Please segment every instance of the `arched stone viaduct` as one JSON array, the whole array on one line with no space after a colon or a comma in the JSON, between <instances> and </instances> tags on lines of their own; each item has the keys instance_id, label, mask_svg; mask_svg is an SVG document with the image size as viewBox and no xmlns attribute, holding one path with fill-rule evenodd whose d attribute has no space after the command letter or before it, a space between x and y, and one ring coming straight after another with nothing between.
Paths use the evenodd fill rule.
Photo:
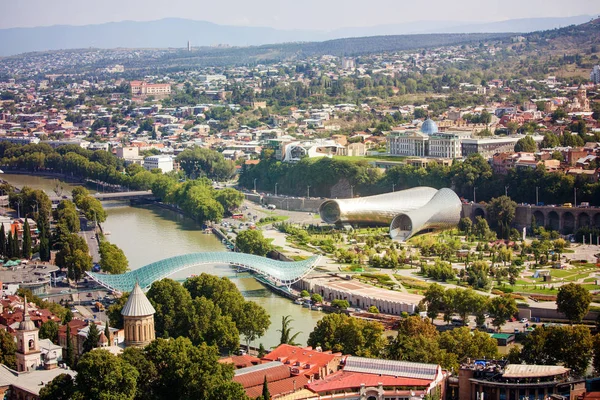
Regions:
<instances>
[{"instance_id":1,"label":"arched stone viaduct","mask_svg":"<svg viewBox=\"0 0 600 400\"><path fill-rule=\"evenodd\" d=\"M524 227L530 228L534 217L537 226L547 227L565 234L573 233L578 229L585 226L600 228L600 208L562 207L523 205L519 205L516 210L515 217L513 224L519 231ZM475 219L478 215L487 219L487 215L486 206L481 204L463 204L463 215Z\"/></svg>"}]
</instances>

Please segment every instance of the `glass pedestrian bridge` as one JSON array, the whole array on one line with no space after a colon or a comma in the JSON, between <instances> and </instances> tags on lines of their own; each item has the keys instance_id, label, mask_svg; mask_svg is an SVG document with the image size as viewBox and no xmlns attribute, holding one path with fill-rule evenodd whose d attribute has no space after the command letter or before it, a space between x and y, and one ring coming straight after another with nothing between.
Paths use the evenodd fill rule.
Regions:
<instances>
[{"instance_id":1,"label":"glass pedestrian bridge","mask_svg":"<svg viewBox=\"0 0 600 400\"><path fill-rule=\"evenodd\" d=\"M264 257L242 253L232 252L203 252L172 257L152 263L135 270L122 274L115 275L90 272L85 272L88 276L103 287L116 292L129 292L137 282L142 289L148 289L152 283L185 269L196 266L210 264L223 264L256 272L279 286L289 286L298 281L310 273L318 263L320 256L314 256L301 261L289 262L278 261Z\"/></svg>"}]
</instances>

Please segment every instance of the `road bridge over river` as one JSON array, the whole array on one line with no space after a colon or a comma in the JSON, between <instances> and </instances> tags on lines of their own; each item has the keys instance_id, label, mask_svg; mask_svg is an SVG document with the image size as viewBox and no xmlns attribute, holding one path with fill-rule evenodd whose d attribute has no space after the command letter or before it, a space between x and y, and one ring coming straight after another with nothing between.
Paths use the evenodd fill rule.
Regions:
<instances>
[{"instance_id":1,"label":"road bridge over river","mask_svg":"<svg viewBox=\"0 0 600 400\"><path fill-rule=\"evenodd\" d=\"M148 190L149 191L129 191L125 192L103 193L96 193L90 195L101 201L120 200L137 200L141 199L148 200L154 200L157 198L153 195L152 191ZM70 194L62 196L51 196L50 198L53 203L57 203L65 199L71 200L72 196Z\"/></svg>"}]
</instances>

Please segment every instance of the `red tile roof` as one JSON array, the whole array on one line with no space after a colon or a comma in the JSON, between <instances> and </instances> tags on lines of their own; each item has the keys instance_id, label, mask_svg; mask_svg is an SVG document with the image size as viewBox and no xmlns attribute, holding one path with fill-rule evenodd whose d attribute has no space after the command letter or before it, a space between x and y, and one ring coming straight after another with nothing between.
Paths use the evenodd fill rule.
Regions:
<instances>
[{"instance_id":1,"label":"red tile roof","mask_svg":"<svg viewBox=\"0 0 600 400\"><path fill-rule=\"evenodd\" d=\"M227 357L219 359L219 363L229 363L234 364L235 368L239 369L255 365L261 364L261 360L258 358L247 354L245 355L234 355Z\"/></svg>"},{"instance_id":2,"label":"red tile roof","mask_svg":"<svg viewBox=\"0 0 600 400\"><path fill-rule=\"evenodd\" d=\"M302 389L310 380L304 376L295 376L289 378L269 383L268 386L269 392L272 398L275 398L282 395L294 392L294 391ZM247 395L251 398L256 398L262 395L263 385L262 384L245 389Z\"/></svg>"},{"instance_id":3,"label":"red tile roof","mask_svg":"<svg viewBox=\"0 0 600 400\"><path fill-rule=\"evenodd\" d=\"M322 379L309 384L307 387L311 390L318 393L354 388L358 388L363 384L366 386L379 386L380 383L387 387L402 387L406 386L417 387L421 386L424 387L430 384L432 380L389 376L382 376L375 374L341 371L339 371Z\"/></svg>"},{"instance_id":4,"label":"red tile roof","mask_svg":"<svg viewBox=\"0 0 600 400\"><path fill-rule=\"evenodd\" d=\"M290 368L280 363L271 363L274 365L262 364L262 368L258 366L254 366L240 369L236 371L232 380L241 384L244 388L260 385L261 387L264 382L264 377L266 376L269 383L291 377Z\"/></svg>"},{"instance_id":5,"label":"red tile roof","mask_svg":"<svg viewBox=\"0 0 600 400\"><path fill-rule=\"evenodd\" d=\"M310 376L318 373L321 368L326 366L337 357L341 357L341 353L321 352L313 350L309 347L304 348L283 344L264 357L263 360L270 361L280 361L291 368L298 367L300 373L306 376Z\"/></svg>"}]
</instances>

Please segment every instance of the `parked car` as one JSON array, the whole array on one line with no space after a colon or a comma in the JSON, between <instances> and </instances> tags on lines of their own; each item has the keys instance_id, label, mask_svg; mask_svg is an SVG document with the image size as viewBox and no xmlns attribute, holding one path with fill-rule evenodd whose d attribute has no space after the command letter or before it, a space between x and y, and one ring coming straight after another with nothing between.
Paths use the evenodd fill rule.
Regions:
<instances>
[{"instance_id":1,"label":"parked car","mask_svg":"<svg viewBox=\"0 0 600 400\"><path fill-rule=\"evenodd\" d=\"M526 318L521 318L520 321L520 323L527 323L528 321L528 319Z\"/></svg>"}]
</instances>

